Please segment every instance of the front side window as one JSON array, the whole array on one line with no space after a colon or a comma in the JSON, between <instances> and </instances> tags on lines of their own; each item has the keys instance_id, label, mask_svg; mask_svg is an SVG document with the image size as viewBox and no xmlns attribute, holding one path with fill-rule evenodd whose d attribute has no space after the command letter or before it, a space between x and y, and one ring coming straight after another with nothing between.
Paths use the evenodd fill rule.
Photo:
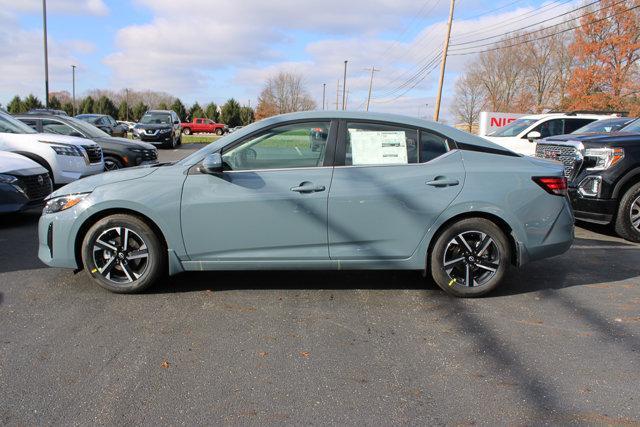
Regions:
<instances>
[{"instance_id":1,"label":"front side window","mask_svg":"<svg viewBox=\"0 0 640 427\"><path fill-rule=\"evenodd\" d=\"M63 123L54 120L46 119L42 119L42 129L44 133L52 133L57 134L66 135L79 134L76 130L69 126Z\"/></svg>"},{"instance_id":2,"label":"front side window","mask_svg":"<svg viewBox=\"0 0 640 427\"><path fill-rule=\"evenodd\" d=\"M347 123L347 139L345 165L399 165L413 163L417 163L419 155L417 130L388 125L361 123Z\"/></svg>"},{"instance_id":3,"label":"front side window","mask_svg":"<svg viewBox=\"0 0 640 427\"><path fill-rule=\"evenodd\" d=\"M548 120L542 123L535 127L532 131L538 131L543 139L552 136L559 135L564 133L563 128L563 119L551 119L553 120ZM526 135L523 137L525 138L528 136Z\"/></svg>"},{"instance_id":4,"label":"front side window","mask_svg":"<svg viewBox=\"0 0 640 427\"><path fill-rule=\"evenodd\" d=\"M24 123L18 120L7 114L0 114L0 133L6 133L23 134L27 133L29 134L36 133L36 131Z\"/></svg>"},{"instance_id":5,"label":"front side window","mask_svg":"<svg viewBox=\"0 0 640 427\"><path fill-rule=\"evenodd\" d=\"M518 119L488 135L492 137L511 137L518 136L519 134L537 121L537 119Z\"/></svg>"},{"instance_id":6,"label":"front side window","mask_svg":"<svg viewBox=\"0 0 640 427\"><path fill-rule=\"evenodd\" d=\"M271 128L227 151L223 152L223 161L228 169L235 170L277 169L290 168L318 167L323 166L330 126L330 121L324 122L310 122L290 124Z\"/></svg>"}]
</instances>

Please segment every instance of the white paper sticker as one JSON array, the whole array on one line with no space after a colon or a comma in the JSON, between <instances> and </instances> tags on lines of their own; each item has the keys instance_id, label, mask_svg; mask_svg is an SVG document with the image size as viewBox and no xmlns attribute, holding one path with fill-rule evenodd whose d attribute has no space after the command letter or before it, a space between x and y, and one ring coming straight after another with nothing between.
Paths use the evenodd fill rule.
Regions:
<instances>
[{"instance_id":1,"label":"white paper sticker","mask_svg":"<svg viewBox=\"0 0 640 427\"><path fill-rule=\"evenodd\" d=\"M354 129L349 129L352 159L352 165L381 164L408 164L407 154L406 137L404 131L373 131Z\"/></svg>"}]
</instances>

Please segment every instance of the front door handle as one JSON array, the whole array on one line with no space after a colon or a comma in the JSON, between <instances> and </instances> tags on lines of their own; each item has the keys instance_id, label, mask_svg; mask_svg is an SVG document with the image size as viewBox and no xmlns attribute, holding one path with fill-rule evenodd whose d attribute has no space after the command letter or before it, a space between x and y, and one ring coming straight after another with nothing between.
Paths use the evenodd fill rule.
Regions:
<instances>
[{"instance_id":1,"label":"front door handle","mask_svg":"<svg viewBox=\"0 0 640 427\"><path fill-rule=\"evenodd\" d=\"M298 186L290 188L291 191L302 193L307 193L320 192L325 191L325 186L319 185L314 185L313 183L309 182L303 182Z\"/></svg>"},{"instance_id":2,"label":"front door handle","mask_svg":"<svg viewBox=\"0 0 640 427\"><path fill-rule=\"evenodd\" d=\"M441 177L437 177L433 180L429 181L426 182L426 185L437 187L443 187L454 186L459 185L459 181L454 179L448 179Z\"/></svg>"}]
</instances>

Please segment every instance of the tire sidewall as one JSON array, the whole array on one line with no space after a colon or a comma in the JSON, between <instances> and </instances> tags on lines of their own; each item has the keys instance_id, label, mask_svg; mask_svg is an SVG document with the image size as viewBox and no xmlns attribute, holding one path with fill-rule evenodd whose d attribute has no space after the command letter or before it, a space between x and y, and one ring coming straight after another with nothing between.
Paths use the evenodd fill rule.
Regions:
<instances>
[{"instance_id":1,"label":"tire sidewall","mask_svg":"<svg viewBox=\"0 0 640 427\"><path fill-rule=\"evenodd\" d=\"M428 267L431 271L432 276L437 285L449 294L459 297L477 297L493 291L502 281L507 271L510 264L510 245L508 239L500 228L492 222L483 218L469 218L454 223L449 226L439 234L429 256L429 260ZM495 275L487 284L477 287L467 287L463 285L455 283L450 286L451 280L442 265L442 261L447 244L457 235L466 231L479 231L491 236L498 248L500 253L500 265Z\"/></svg>"},{"instance_id":2,"label":"tire sidewall","mask_svg":"<svg viewBox=\"0 0 640 427\"><path fill-rule=\"evenodd\" d=\"M122 163L116 158L111 156L106 156L105 158L104 156L105 166L105 171L116 170L122 169L123 167ZM106 164L107 160L111 161L118 167L115 169L106 169Z\"/></svg>"},{"instance_id":3,"label":"tire sidewall","mask_svg":"<svg viewBox=\"0 0 640 427\"><path fill-rule=\"evenodd\" d=\"M640 196L640 183L636 183L625 193L618 208L618 213L615 226L617 234L618 234L625 239L634 242L640 242L640 232L634 228L631 222L630 211L632 202Z\"/></svg>"},{"instance_id":4,"label":"tire sidewall","mask_svg":"<svg viewBox=\"0 0 640 427\"><path fill-rule=\"evenodd\" d=\"M164 270L165 260L163 251L159 239L150 227L140 219L129 215L113 215L100 220L87 231L82 243L82 261L85 269L98 285L110 291L118 293L130 293L139 292L150 286L162 276ZM95 241L105 230L123 225L138 234L144 241L147 246L148 252L148 263L145 271L141 277L133 282L128 284L117 285L112 283L106 279L98 272L94 262L92 250Z\"/></svg>"}]
</instances>

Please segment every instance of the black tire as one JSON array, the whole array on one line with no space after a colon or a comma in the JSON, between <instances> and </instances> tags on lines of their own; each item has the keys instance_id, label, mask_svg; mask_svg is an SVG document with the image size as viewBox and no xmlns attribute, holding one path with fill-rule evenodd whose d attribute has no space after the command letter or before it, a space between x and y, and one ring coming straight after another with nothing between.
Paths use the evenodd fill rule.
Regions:
<instances>
[{"instance_id":1,"label":"black tire","mask_svg":"<svg viewBox=\"0 0 640 427\"><path fill-rule=\"evenodd\" d=\"M192 133L190 128L186 127L187 128L183 128L182 131L185 135L191 135L191 133Z\"/></svg>"},{"instance_id":2,"label":"black tire","mask_svg":"<svg viewBox=\"0 0 640 427\"><path fill-rule=\"evenodd\" d=\"M179 136L177 141L177 145L180 146L182 145L182 134L179 135L181 136Z\"/></svg>"},{"instance_id":3,"label":"black tire","mask_svg":"<svg viewBox=\"0 0 640 427\"><path fill-rule=\"evenodd\" d=\"M85 269L98 285L112 292L119 293L132 293L139 292L159 281L166 273L166 253L159 238L151 228L143 221L135 216L124 214L114 214L100 220L90 227L82 242L82 260ZM126 249L122 244L122 234L128 235ZM146 258L144 253L146 246Z\"/></svg>"},{"instance_id":4,"label":"black tire","mask_svg":"<svg viewBox=\"0 0 640 427\"><path fill-rule=\"evenodd\" d=\"M429 266L433 278L437 285L449 294L458 297L477 297L493 291L502 281L510 264L510 246L507 236L495 223L483 218L469 218L461 220L450 225L439 234L429 256ZM468 270L469 282L473 286L467 286L466 279ZM449 264L445 267L445 258ZM491 240L486 241L484 235Z\"/></svg>"},{"instance_id":5,"label":"black tire","mask_svg":"<svg viewBox=\"0 0 640 427\"><path fill-rule=\"evenodd\" d=\"M221 128L219 128L215 130L215 134L219 136L222 136L224 132L225 131Z\"/></svg>"},{"instance_id":6,"label":"black tire","mask_svg":"<svg viewBox=\"0 0 640 427\"><path fill-rule=\"evenodd\" d=\"M640 181L628 189L622 197L619 205L615 223L615 229L616 233L626 240L634 242L640 242Z\"/></svg>"},{"instance_id":7,"label":"black tire","mask_svg":"<svg viewBox=\"0 0 640 427\"><path fill-rule=\"evenodd\" d=\"M105 165L104 170L107 171L111 171L120 169L124 168L124 166L120 159L117 158L112 156L105 156L104 159L104 163Z\"/></svg>"}]
</instances>

